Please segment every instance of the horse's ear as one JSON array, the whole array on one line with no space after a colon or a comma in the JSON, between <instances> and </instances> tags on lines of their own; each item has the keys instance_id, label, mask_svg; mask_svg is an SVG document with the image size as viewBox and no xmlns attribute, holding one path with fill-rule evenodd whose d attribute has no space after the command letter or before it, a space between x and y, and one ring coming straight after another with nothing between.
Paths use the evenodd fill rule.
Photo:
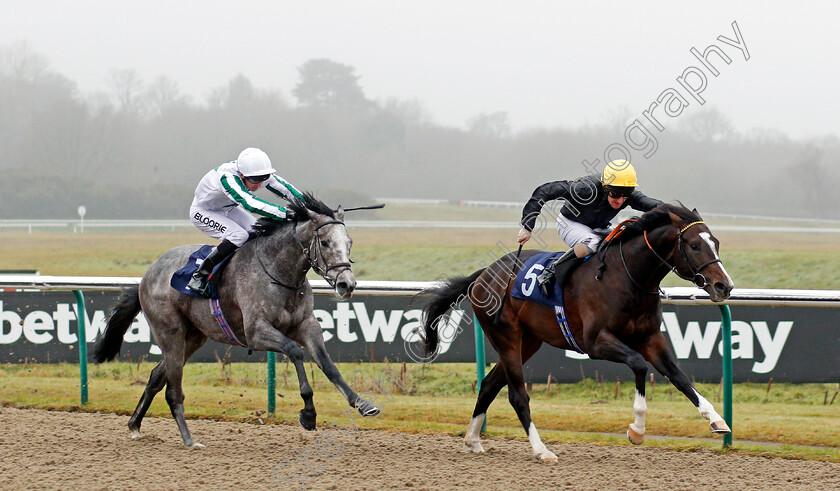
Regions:
<instances>
[{"instance_id":1,"label":"horse's ear","mask_svg":"<svg viewBox=\"0 0 840 491\"><path fill-rule=\"evenodd\" d=\"M343 221L344 221L344 215L345 215L343 207L340 204L335 212L335 215L338 220Z\"/></svg>"},{"instance_id":2,"label":"horse's ear","mask_svg":"<svg viewBox=\"0 0 840 491\"><path fill-rule=\"evenodd\" d=\"M674 225L676 225L683 220L682 218L672 212L669 211L668 213L671 220Z\"/></svg>"}]
</instances>

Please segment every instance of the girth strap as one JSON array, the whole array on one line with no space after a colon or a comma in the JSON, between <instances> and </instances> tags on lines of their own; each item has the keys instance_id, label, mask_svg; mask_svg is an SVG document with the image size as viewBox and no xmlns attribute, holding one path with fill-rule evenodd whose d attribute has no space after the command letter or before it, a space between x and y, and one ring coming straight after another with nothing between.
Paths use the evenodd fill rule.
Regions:
<instances>
[{"instance_id":1,"label":"girth strap","mask_svg":"<svg viewBox=\"0 0 840 491\"><path fill-rule=\"evenodd\" d=\"M566 317L563 298L562 289L558 289L559 293L559 305L555 305L555 316L562 333L569 344L573 349L579 353L584 354L575 339L568 324Z\"/></svg>"},{"instance_id":2,"label":"girth strap","mask_svg":"<svg viewBox=\"0 0 840 491\"><path fill-rule=\"evenodd\" d=\"M217 299L210 299L211 312L215 317L221 329L232 344L243 347L247 347L246 345L239 341L223 315L219 300Z\"/></svg>"}]
</instances>

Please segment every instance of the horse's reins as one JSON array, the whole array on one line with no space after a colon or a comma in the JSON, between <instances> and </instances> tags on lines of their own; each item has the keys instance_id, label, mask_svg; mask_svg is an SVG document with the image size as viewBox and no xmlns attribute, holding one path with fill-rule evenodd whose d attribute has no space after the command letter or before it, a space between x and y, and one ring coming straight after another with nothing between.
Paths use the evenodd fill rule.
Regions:
<instances>
[{"instance_id":1,"label":"horse's reins","mask_svg":"<svg viewBox=\"0 0 840 491\"><path fill-rule=\"evenodd\" d=\"M309 264L309 269L313 269L316 273L323 277L331 287L334 287L334 282L329 279L327 275L331 269L344 268L348 271L353 266L349 263L336 263L323 268L318 265L318 258L322 257L320 246L320 237L317 231L325 226L330 225L340 225L345 226L344 222L337 220L330 220L319 225L314 229L312 238L308 247L304 246L297 232L296 226L293 230L293 236L303 252L305 258ZM264 265L259 254L256 254L260 266L273 283L292 290L298 290L303 286L306 281L305 276L296 287L285 283L272 276ZM340 271L336 276L337 277L344 271Z\"/></svg>"},{"instance_id":2,"label":"horse's reins","mask_svg":"<svg viewBox=\"0 0 840 491\"><path fill-rule=\"evenodd\" d=\"M297 232L296 226L293 229L293 236L300 247L311 269L324 278L331 287L335 287L334 282L329 279L327 275L332 269L341 268L346 268L336 274L336 278L346 270L352 269L352 260L348 263L337 263L329 265L325 268L318 267L318 259L323 257L321 253L320 244L320 237L318 234L318 230L327 225L339 225L346 226L344 222L339 220L330 220L315 227L313 236L308 247L304 246ZM297 286L291 286L273 277L264 265L258 253L257 255L258 261L263 270L273 283L292 290L299 290L306 281L305 276ZM386 204L377 204L375 205L363 206L344 209L345 212L349 211L379 209L384 208Z\"/></svg>"},{"instance_id":3,"label":"horse's reins","mask_svg":"<svg viewBox=\"0 0 840 491\"><path fill-rule=\"evenodd\" d=\"M692 273L693 277L688 277L681 274L676 270L676 265L672 266L655 252L648 241L646 230L645 233L645 241L650 249L658 259L671 269L674 274L683 279L689 281L702 288L708 285L708 280L699 272L703 269L711 264L722 262L720 258L716 258L708 261L702 264L698 267L695 266L686 252L684 247L682 238L685 231L695 225L706 223L703 221L696 221L687 225L680 230L678 234L677 247L688 265Z\"/></svg>"},{"instance_id":4,"label":"horse's reins","mask_svg":"<svg viewBox=\"0 0 840 491\"><path fill-rule=\"evenodd\" d=\"M694 225L705 224L705 221L696 221L687 225L679 230L677 241L675 248L679 250L690 269L693 275L692 277L682 275L676 268L676 263L672 265L655 251L649 241L646 229L644 235L645 242L651 252L667 267L676 275L682 279L692 282L700 288L703 288L708 285L708 280L699 272L711 264L722 262L720 258L716 258L708 261L696 268L686 252L683 243L683 233ZM623 241L619 243L620 255L625 271L633 284L642 291L645 291L632 276L627 267L623 252ZM652 294L658 294L662 292L661 288L656 292L645 292ZM674 253L673 248L667 257L671 257Z\"/></svg>"}]
</instances>

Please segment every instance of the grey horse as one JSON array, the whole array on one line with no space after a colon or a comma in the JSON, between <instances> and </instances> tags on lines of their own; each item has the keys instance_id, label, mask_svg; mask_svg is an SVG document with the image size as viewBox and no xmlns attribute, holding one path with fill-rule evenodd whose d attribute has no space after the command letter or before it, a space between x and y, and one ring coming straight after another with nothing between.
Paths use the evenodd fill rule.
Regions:
<instances>
[{"instance_id":1,"label":"grey horse","mask_svg":"<svg viewBox=\"0 0 840 491\"><path fill-rule=\"evenodd\" d=\"M315 430L316 418L312 389L305 373L303 346L327 377L363 417L377 416L379 409L352 390L342 377L326 351L321 328L313 313L313 292L305 276L311 267L333 287L338 299L345 300L351 296L356 284L349 258L352 241L344 225L344 210L334 211L307 192L300 201L289 205L297 217L295 222L261 218L255 226L256 237L244 244L231 259L219 280L220 304L233 336L224 333L211 311L208 300L180 293L169 285L173 273L185 265L189 257L199 246L182 246L167 251L149 268L138 286L124 291L113 308L103 335L96 345L93 356L97 363L114 359L119 353L124 334L140 311L145 313L154 340L162 352L162 359L152 371L144 392L128 424L132 438L139 438L141 422L156 394L166 386L165 396L186 447L203 447L192 438L185 422L182 385L183 366L192 354L202 346L208 338L227 344L239 343L254 351L271 351L285 354L295 365L304 406L299 415L299 423L307 430Z\"/></svg>"}]
</instances>

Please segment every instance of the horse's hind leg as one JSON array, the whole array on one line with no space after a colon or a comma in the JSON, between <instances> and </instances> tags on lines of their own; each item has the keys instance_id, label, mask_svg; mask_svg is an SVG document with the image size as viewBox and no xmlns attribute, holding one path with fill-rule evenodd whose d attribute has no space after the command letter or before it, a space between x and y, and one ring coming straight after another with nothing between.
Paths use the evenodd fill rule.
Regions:
<instances>
[{"instance_id":1,"label":"horse's hind leg","mask_svg":"<svg viewBox=\"0 0 840 491\"><path fill-rule=\"evenodd\" d=\"M162 390L166 383L166 373L163 361L160 361L153 369L143 394L134 412L129 421L128 426L131 433L131 438L136 439L141 437L140 428L142 421L156 394Z\"/></svg>"},{"instance_id":2,"label":"horse's hind leg","mask_svg":"<svg viewBox=\"0 0 840 491\"><path fill-rule=\"evenodd\" d=\"M731 433L731 429L724 420L715 410L712 404L707 400L695 389L686 375L678 365L672 352L667 346L665 338L661 334L651 340L646 351L646 357L651 363L663 376L667 377L676 388L685 394L698 410L702 416L710 422L711 432L725 434Z\"/></svg>"},{"instance_id":3,"label":"horse's hind leg","mask_svg":"<svg viewBox=\"0 0 840 491\"><path fill-rule=\"evenodd\" d=\"M161 391L166 384L166 370L164 364L164 360L161 360L153 369L146 387L142 396L128 424L132 439L136 439L141 437L140 429L142 421L155 396ZM192 335L188 337L185 355L185 361L198 349L203 345L206 340L206 336L196 331Z\"/></svg>"},{"instance_id":4,"label":"horse's hind leg","mask_svg":"<svg viewBox=\"0 0 840 491\"><path fill-rule=\"evenodd\" d=\"M475 408L464 439L465 448L476 453L482 453L485 451L480 442L480 438L481 428L485 419L487 409L499 392L507 383L505 372L501 362L496 364L487 376L482 380Z\"/></svg>"},{"instance_id":5,"label":"horse's hind leg","mask_svg":"<svg viewBox=\"0 0 840 491\"><path fill-rule=\"evenodd\" d=\"M544 461L557 461L557 456L548 450L540 439L537 429L530 416L529 397L525 385L522 365L523 359L519 339L502 348L499 353L501 362L508 381L509 401L517 414L527 434L535 456Z\"/></svg>"},{"instance_id":6,"label":"horse's hind leg","mask_svg":"<svg viewBox=\"0 0 840 491\"><path fill-rule=\"evenodd\" d=\"M480 442L481 427L485 419L487 410L507 381L504 368L498 362L486 377L482 380L475 408L465 436L464 443L466 448L476 453L483 453L484 450ZM526 362L541 346L542 342L527 332L522 341L522 363Z\"/></svg>"},{"instance_id":7,"label":"horse's hind leg","mask_svg":"<svg viewBox=\"0 0 840 491\"><path fill-rule=\"evenodd\" d=\"M588 350L589 357L595 359L603 359L623 363L629 366L634 373L636 390L633 407L635 419L628 427L627 435L630 442L636 445L643 443L645 432L645 422L647 410L645 396L645 380L648 370L645 360L641 354L633 350L607 331L602 329L593 346Z\"/></svg>"}]
</instances>

